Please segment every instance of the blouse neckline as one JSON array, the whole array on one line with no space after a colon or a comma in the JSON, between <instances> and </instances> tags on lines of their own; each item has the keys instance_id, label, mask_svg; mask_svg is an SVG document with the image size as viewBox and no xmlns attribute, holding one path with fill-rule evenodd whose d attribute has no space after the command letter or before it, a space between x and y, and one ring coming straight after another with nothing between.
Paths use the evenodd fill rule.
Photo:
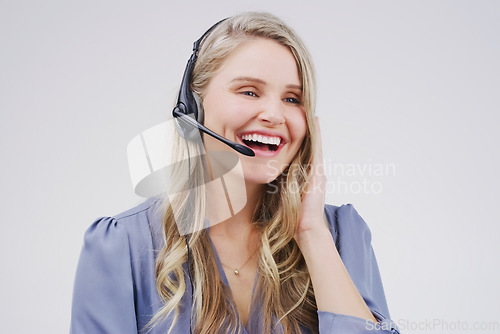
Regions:
<instances>
[{"instance_id":1,"label":"blouse neckline","mask_svg":"<svg viewBox=\"0 0 500 334\"><path fill-rule=\"evenodd\" d=\"M229 283L218 254L215 246L210 236L209 231L209 227L207 227L207 232L215 257L219 272L221 278L223 283L231 290ZM252 291L252 301L251 301L249 317L246 326L241 325L244 330L244 334L248 334L248 328L249 324L253 322L253 311L255 306L254 303L254 297L258 279L259 275L259 271L257 267L257 271L254 279L254 283ZM239 321L239 313L237 313L238 319Z\"/></svg>"}]
</instances>

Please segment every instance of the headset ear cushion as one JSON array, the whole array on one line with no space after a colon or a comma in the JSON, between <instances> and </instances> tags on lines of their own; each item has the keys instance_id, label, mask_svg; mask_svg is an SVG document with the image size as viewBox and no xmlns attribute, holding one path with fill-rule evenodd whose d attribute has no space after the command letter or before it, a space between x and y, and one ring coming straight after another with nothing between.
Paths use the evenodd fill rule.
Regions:
<instances>
[{"instance_id":1,"label":"headset ear cushion","mask_svg":"<svg viewBox=\"0 0 500 334\"><path fill-rule=\"evenodd\" d=\"M193 92L192 95L196 103L197 109L197 121L202 124L204 123L204 110L202 104L201 97L197 94Z\"/></svg>"}]
</instances>

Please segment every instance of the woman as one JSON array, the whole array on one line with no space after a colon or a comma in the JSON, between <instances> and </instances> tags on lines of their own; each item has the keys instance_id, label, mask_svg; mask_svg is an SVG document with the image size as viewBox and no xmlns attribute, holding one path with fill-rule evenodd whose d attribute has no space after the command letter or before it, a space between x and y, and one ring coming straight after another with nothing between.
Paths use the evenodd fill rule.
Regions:
<instances>
[{"instance_id":1,"label":"woman","mask_svg":"<svg viewBox=\"0 0 500 334\"><path fill-rule=\"evenodd\" d=\"M117 216L98 219L87 231L76 277L72 317L72 332L77 333L191 333L398 333L389 316L377 265L370 243L370 230L351 205L335 206L324 205L325 176L321 171L321 148L318 123L314 118L314 78L310 56L301 41L281 20L269 14L249 13L230 17L212 28L202 40L190 84L204 111L204 125L225 138L250 148L255 152L255 158L239 155L244 183L237 191L244 193L245 204L223 219L219 214L233 189L225 189L220 197L211 195L205 180L214 180L215 159L210 153L217 151L232 152L230 148L205 134L201 143L176 136L177 155L187 164L173 169L172 177L180 186L179 191L151 199L137 207Z\"/></svg>"}]
</instances>

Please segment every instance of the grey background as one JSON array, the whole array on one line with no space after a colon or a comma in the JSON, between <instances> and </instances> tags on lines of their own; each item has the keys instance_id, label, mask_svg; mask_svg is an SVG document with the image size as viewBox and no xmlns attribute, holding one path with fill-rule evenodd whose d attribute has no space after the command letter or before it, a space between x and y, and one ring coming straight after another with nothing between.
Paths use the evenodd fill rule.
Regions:
<instances>
[{"instance_id":1,"label":"grey background","mask_svg":"<svg viewBox=\"0 0 500 334\"><path fill-rule=\"evenodd\" d=\"M306 42L314 58L319 85L317 111L321 119L325 161L329 165L348 169L329 171L329 204L352 203L370 227L392 317L408 333L451 333L449 327L461 321L474 333L499 332L471 330L475 322L498 322L498 288L499 220L496 208L499 185L498 127L500 60L499 1L216 1L173 2L169 1L0 1L0 103L2 212L0 241L1 269L0 282L2 333L57 333L68 332L73 279L85 229L99 216L118 214L141 201L133 192L127 168L126 145L138 133L167 119L193 42L216 20L246 10L270 11L288 22ZM371 175L366 171L379 165L393 167L380 175ZM348 188L334 188L341 181ZM361 183L373 185L360 191ZM434 326L421 327L430 320Z\"/></svg>"}]
</instances>

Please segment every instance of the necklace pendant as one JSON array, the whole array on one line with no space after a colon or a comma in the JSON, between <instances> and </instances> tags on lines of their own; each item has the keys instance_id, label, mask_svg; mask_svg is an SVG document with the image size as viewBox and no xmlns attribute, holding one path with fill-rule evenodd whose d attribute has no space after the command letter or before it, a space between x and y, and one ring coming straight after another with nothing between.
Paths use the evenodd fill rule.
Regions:
<instances>
[{"instance_id":1,"label":"necklace pendant","mask_svg":"<svg viewBox=\"0 0 500 334\"><path fill-rule=\"evenodd\" d=\"M239 275L239 271L236 269L235 268L234 273L235 275Z\"/></svg>"}]
</instances>

